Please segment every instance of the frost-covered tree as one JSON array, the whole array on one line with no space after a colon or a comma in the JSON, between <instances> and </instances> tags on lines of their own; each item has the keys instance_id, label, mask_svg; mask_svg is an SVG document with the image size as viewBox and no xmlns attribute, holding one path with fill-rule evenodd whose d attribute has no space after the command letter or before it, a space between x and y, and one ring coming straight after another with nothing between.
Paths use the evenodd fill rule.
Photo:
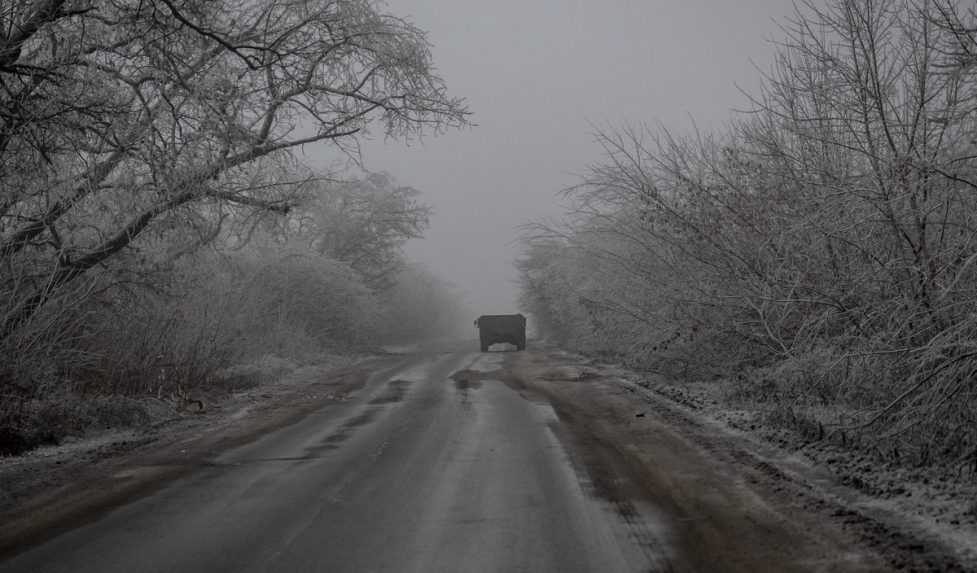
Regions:
<instances>
[{"instance_id":1,"label":"frost-covered tree","mask_svg":"<svg viewBox=\"0 0 977 573\"><path fill-rule=\"evenodd\" d=\"M311 199L294 213L295 233L307 242L314 251L343 262L359 273L373 289L383 290L393 285L404 264L402 247L408 240L420 237L427 227L431 208L419 201L419 191L411 187L398 185L390 174L383 173L367 173L361 178L343 182L323 184L313 194Z\"/></svg>"},{"instance_id":2,"label":"frost-covered tree","mask_svg":"<svg viewBox=\"0 0 977 573\"><path fill-rule=\"evenodd\" d=\"M977 428L974 421L977 322L972 311L977 301L977 142L977 76L974 72L976 15L971 5L953 1L834 0L804 5L789 24L764 88L753 97L755 109L720 133L682 137L656 128L623 128L598 135L605 154L568 193L574 205L563 224L537 227L530 234L523 269L524 295L572 339L582 340L590 330L615 353L654 368L680 359L687 366L712 362L707 372L727 376L762 376L789 381L793 407L809 401L843 403L857 411L848 430L861 429L924 460L933 455L972 460L977 450ZM679 371L696 377L706 372L684 367ZM561 317L579 317L570 323L555 323Z\"/></svg>"},{"instance_id":3,"label":"frost-covered tree","mask_svg":"<svg viewBox=\"0 0 977 573\"><path fill-rule=\"evenodd\" d=\"M424 33L370 0L20 0L0 6L0 239L1 338L12 334L75 280L116 262L128 267L138 264L139 255L123 260L144 242L186 236L188 229L217 225L228 216L250 211L289 211L298 182L281 178L291 150L315 143L329 143L342 152L356 153L356 137L374 124L386 136L404 137L465 123L467 114L463 101L449 97L434 70Z\"/></svg>"}]
</instances>

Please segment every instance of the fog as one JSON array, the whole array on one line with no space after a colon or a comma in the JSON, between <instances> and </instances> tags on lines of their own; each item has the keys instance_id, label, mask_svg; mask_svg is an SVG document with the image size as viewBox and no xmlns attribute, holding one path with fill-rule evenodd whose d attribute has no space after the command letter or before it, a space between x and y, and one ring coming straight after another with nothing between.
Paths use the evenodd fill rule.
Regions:
<instances>
[{"instance_id":1,"label":"fog","mask_svg":"<svg viewBox=\"0 0 977 573\"><path fill-rule=\"evenodd\" d=\"M461 289L475 312L505 312L516 308L515 272L511 262L520 252L515 240L520 225L528 220L559 213L559 190L575 182L575 176L601 155L590 134L598 127L642 122L658 123L675 130L718 127L729 118L732 109L747 106L742 91L754 91L774 49L771 42L779 36L779 24L794 11L792 3L782 0L716 2L709 0L607 0L599 2L543 0L400 0L389 2L389 11L408 18L429 33L436 65L453 94L467 98L476 126L407 144L376 138L363 143L364 168L392 173L400 183L418 188L436 211L425 239L410 243L407 254Z\"/></svg>"},{"instance_id":2,"label":"fog","mask_svg":"<svg viewBox=\"0 0 977 573\"><path fill-rule=\"evenodd\" d=\"M423 570L714 570L729 564L754 570L977 571L977 3L960 0L799 0L725 0L179 0L86 2L0 1L0 529L0 571L201 571L250 569ZM235 507L239 485L270 479ZM518 311L529 319L489 319L474 316ZM159 468L146 460L175 458L188 462ZM295 535L262 535L265 523ZM167 489L141 501L132 493Z\"/></svg>"}]
</instances>

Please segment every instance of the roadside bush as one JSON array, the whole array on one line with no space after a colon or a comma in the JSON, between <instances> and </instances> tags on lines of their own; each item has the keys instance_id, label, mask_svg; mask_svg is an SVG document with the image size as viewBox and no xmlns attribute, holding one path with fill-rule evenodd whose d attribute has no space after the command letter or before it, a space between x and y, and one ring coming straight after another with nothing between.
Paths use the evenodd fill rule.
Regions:
<instances>
[{"instance_id":1,"label":"roadside bush","mask_svg":"<svg viewBox=\"0 0 977 573\"><path fill-rule=\"evenodd\" d=\"M744 376L759 381L759 401L778 401L787 402L800 406L824 406L832 404L840 404L848 406L863 406L877 403L885 395L878 385L884 379L879 370L867 371L857 367L870 361L872 366L879 366L880 360L869 361L865 358L855 358L847 357L830 348L816 348L775 363L770 366L758 369ZM874 395L867 399L867 389L872 389ZM873 376L871 380L863 379L867 375Z\"/></svg>"},{"instance_id":2,"label":"roadside bush","mask_svg":"<svg viewBox=\"0 0 977 573\"><path fill-rule=\"evenodd\" d=\"M237 380L232 385L250 385L254 379L266 380L277 368L256 375L230 370L237 365L257 364L253 357L262 356L265 368L273 359L283 362L311 360L325 352L342 352L367 342L374 334L376 318L372 294L346 265L315 254L287 248L249 250L226 255L201 255L180 263L168 278L174 282L164 290L147 289L119 291L100 301L105 308L89 326L84 349L98 360L92 365L75 371L73 389L85 394L162 395L215 385L226 386L229 379Z\"/></svg>"},{"instance_id":3,"label":"roadside bush","mask_svg":"<svg viewBox=\"0 0 977 573\"><path fill-rule=\"evenodd\" d=\"M125 428L139 427L150 421L145 405L135 399L122 396L92 396L81 399L77 396L65 396L34 401L27 406L26 415L36 426L36 432L47 434L53 444L68 436L79 436L92 429Z\"/></svg>"},{"instance_id":4,"label":"roadside bush","mask_svg":"<svg viewBox=\"0 0 977 573\"><path fill-rule=\"evenodd\" d=\"M782 403L763 411L762 420L771 427L788 429L797 433L806 440L820 440L826 436L823 422L810 412L802 408L796 408L786 403Z\"/></svg>"},{"instance_id":5,"label":"roadside bush","mask_svg":"<svg viewBox=\"0 0 977 573\"><path fill-rule=\"evenodd\" d=\"M243 350L252 355L270 352L287 357L307 357L327 349L349 349L375 341L378 318L378 302L374 294L348 265L313 253L287 248L267 255L247 258L241 263L242 282L235 320Z\"/></svg>"},{"instance_id":6,"label":"roadside bush","mask_svg":"<svg viewBox=\"0 0 977 573\"><path fill-rule=\"evenodd\" d=\"M9 412L0 428L0 455L16 455L44 445L55 445L72 436L81 436L92 430L119 429L142 427L150 422L150 415L144 403L138 400L122 396L83 396L76 394L63 393L58 396L30 400L19 404L16 412Z\"/></svg>"}]
</instances>

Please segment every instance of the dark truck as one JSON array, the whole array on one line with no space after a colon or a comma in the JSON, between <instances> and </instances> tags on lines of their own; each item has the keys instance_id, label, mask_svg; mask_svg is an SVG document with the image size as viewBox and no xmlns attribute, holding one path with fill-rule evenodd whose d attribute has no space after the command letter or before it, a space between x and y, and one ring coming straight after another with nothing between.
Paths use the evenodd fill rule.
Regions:
<instances>
[{"instance_id":1,"label":"dark truck","mask_svg":"<svg viewBox=\"0 0 977 573\"><path fill-rule=\"evenodd\" d=\"M526 349L526 317L521 314L510 314L508 315L483 315L476 319L474 324L479 330L481 351L486 352L493 343L510 343L516 346L519 351Z\"/></svg>"}]
</instances>

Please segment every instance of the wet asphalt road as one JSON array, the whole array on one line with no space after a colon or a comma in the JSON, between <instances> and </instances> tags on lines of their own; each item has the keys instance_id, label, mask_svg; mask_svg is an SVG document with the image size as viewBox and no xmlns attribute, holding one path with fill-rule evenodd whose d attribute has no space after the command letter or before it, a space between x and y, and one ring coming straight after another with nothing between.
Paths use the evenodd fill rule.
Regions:
<instances>
[{"instance_id":1,"label":"wet asphalt road","mask_svg":"<svg viewBox=\"0 0 977 573\"><path fill-rule=\"evenodd\" d=\"M507 354L457 353L409 356L378 373L349 401L324 407L295 424L216 457L156 493L115 510L100 519L0 563L0 572L311 572L501 572L646 571L669 570L665 532L648 507L622 515L594 493L595 486L575 461L574 448L549 403L498 381ZM480 378L452 379L453 374L466 368L483 372Z\"/></svg>"}]
</instances>

